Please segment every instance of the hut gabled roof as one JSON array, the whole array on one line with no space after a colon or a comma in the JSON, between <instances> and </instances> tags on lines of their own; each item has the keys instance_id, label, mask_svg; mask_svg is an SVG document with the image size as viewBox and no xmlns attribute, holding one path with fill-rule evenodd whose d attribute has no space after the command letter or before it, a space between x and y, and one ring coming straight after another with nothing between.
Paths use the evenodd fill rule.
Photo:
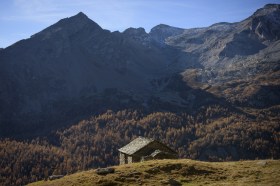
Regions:
<instances>
[{"instance_id":1,"label":"hut gabled roof","mask_svg":"<svg viewBox=\"0 0 280 186\"><path fill-rule=\"evenodd\" d=\"M135 139L128 144L123 147L119 149L118 150L123 153L130 155L134 154L136 152L152 142L156 140L142 137L139 137Z\"/></svg>"}]
</instances>

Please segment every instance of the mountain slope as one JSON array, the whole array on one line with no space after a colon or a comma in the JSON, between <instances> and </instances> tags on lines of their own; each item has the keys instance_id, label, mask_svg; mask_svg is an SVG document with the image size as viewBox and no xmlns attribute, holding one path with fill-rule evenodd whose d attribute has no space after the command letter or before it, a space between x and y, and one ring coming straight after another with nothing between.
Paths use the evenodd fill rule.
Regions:
<instances>
[{"instance_id":1,"label":"mountain slope","mask_svg":"<svg viewBox=\"0 0 280 186\"><path fill-rule=\"evenodd\" d=\"M138 109L149 113L157 111L185 112L189 114L197 114L202 106L217 105L227 108L235 112L244 112L243 108L260 109L280 105L279 65L280 53L279 29L280 5L267 5L248 18L238 23L218 23L206 28L182 29L162 24L155 27L147 34L143 28L129 28L122 33L106 31L82 13L72 17L64 19L25 40L20 41L11 46L0 51L0 137L31 138L35 136L49 135L53 131L75 123L94 114L103 113L107 110Z\"/></svg>"},{"instance_id":2,"label":"mountain slope","mask_svg":"<svg viewBox=\"0 0 280 186\"><path fill-rule=\"evenodd\" d=\"M279 46L280 5L267 5L263 8L258 10L250 17L238 23L218 23L206 28L190 29L186 30L181 34L167 39L167 44L171 46L180 48L183 51L191 54L196 62L203 65L199 68L185 69L182 75L186 83L194 88L208 89L206 91L220 97L224 98L233 104L240 106L245 106L263 108L279 104L279 88L279 68L280 50ZM264 96L268 94L271 96Z\"/></svg>"},{"instance_id":3,"label":"mountain slope","mask_svg":"<svg viewBox=\"0 0 280 186\"><path fill-rule=\"evenodd\" d=\"M183 69L173 64L178 64L189 56L174 48L163 45L163 38L181 33L182 29L159 25L148 34L142 29L129 29L122 33L105 31L81 12L75 16L64 19L34 35L29 39L23 40L1 51L0 56L2 74L1 75L0 100L2 104L0 109L1 131L0 136L24 138L43 134L74 123L94 113L104 112L108 109L120 109L131 108L144 109L148 111L161 110L179 110L183 108L187 110L193 110L197 99L188 99L195 94L204 94L205 100L200 103L208 104L210 99L219 104L223 103L210 94L195 90L183 83L181 77L176 74ZM30 128L36 128L40 125L40 130L27 134ZM187 64L183 64L184 68L197 65L191 62ZM154 100L161 106L151 105ZM178 95L180 91L184 96ZM157 34L161 39L156 39Z\"/></svg>"},{"instance_id":4,"label":"mountain slope","mask_svg":"<svg viewBox=\"0 0 280 186\"><path fill-rule=\"evenodd\" d=\"M218 23L206 28L182 29L162 24L155 27L147 34L143 28L129 28L122 33L106 31L81 12L72 17L64 19L25 40L20 41L11 46L0 51L0 137L14 137L24 139L36 136L45 136L58 129L69 126L94 114L103 113L110 109L114 110L131 109L141 110L147 113L159 111L183 112L195 115L199 113L204 107L216 105L226 108L235 113L241 113L249 115L257 109L268 109L280 104L279 64L280 54L279 25L280 5L275 4L266 6L256 11L252 16L238 23Z\"/></svg>"},{"instance_id":5,"label":"mountain slope","mask_svg":"<svg viewBox=\"0 0 280 186\"><path fill-rule=\"evenodd\" d=\"M153 90L149 82L156 74L160 74L164 69L168 62L161 56L162 52L153 48L146 48L140 44L132 42L121 34L111 32L102 29L95 23L89 19L84 14L80 13L75 16L64 19L26 40L21 41L1 51L0 56L1 66L3 78L1 78L1 96L0 100L2 101L1 117L4 121L9 120L6 124L2 122L1 127L5 127L8 123L21 126L20 122L15 121L14 118L27 121L38 120L43 123L42 118L50 118L49 124L57 125L58 121L50 119L67 115L62 120L71 120L74 113L66 115L71 112L76 112L76 106L71 106L71 104L76 104L81 106L87 104L85 99L93 97L92 105L97 104L95 98L101 97L107 93L112 94L117 91L125 91L125 94L144 97ZM91 113L102 109L97 107L88 111ZM8 133L10 133L6 130L1 130L3 136ZM108 102L109 105L114 103Z\"/></svg>"}]
</instances>

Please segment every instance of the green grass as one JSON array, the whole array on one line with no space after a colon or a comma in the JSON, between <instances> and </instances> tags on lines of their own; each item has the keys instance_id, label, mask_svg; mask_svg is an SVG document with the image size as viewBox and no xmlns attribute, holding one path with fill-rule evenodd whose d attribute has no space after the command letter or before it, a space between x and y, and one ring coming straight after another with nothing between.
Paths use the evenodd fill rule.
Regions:
<instances>
[{"instance_id":1,"label":"green grass","mask_svg":"<svg viewBox=\"0 0 280 186\"><path fill-rule=\"evenodd\" d=\"M116 171L115 173L104 176L97 175L94 170L85 171L70 175L68 175L60 179L51 181L39 181L28 185L33 186L54 186L58 185L63 186L72 186L113 185L170 185L171 181L174 184L190 186L197 185L267 185L265 186L274 185L278 185L280 182L280 160L262 160L248 161L226 162L204 162L185 159L181 159L177 160L158 160L119 166L115 166Z\"/></svg>"}]
</instances>

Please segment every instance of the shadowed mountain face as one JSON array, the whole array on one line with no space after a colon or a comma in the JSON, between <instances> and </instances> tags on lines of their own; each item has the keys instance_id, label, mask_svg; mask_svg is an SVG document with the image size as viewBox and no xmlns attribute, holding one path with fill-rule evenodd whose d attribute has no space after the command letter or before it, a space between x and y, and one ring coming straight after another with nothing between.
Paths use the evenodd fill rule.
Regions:
<instances>
[{"instance_id":1,"label":"shadowed mountain face","mask_svg":"<svg viewBox=\"0 0 280 186\"><path fill-rule=\"evenodd\" d=\"M224 106L234 110L236 106L259 108L265 108L280 104L279 94L280 24L280 5L268 5L256 11L252 16L238 23L218 23L206 28L183 29L161 24L153 28L149 34L142 28L130 28L122 32L112 32L105 30L82 13L62 20L25 40L20 41L0 51L0 137L8 136L23 137L19 134L27 135L27 129L34 128L31 135L43 133L71 124L92 114L99 113L108 109L118 110L126 108L141 109L147 112L158 111L167 111L196 113L201 106L216 104Z\"/></svg>"}]
</instances>

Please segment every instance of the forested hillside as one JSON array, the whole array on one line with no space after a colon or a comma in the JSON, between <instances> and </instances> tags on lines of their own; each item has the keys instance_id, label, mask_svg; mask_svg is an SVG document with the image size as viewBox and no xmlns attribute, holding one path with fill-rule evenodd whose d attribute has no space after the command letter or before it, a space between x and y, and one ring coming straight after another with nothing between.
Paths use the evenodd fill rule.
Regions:
<instances>
[{"instance_id":1,"label":"forested hillside","mask_svg":"<svg viewBox=\"0 0 280 186\"><path fill-rule=\"evenodd\" d=\"M67 174L76 172L78 170L84 170L118 164L118 153L117 149L121 147L138 136L143 136L157 139L167 144L179 153L180 158L187 158L212 161L224 161L246 159L256 159L279 158L280 150L280 138L279 111L280 107L275 107L264 110L251 110L247 114L243 113L236 113L224 108L217 106L202 108L198 115L193 116L183 113L159 112L148 114L133 110L125 110L114 112L109 110L105 113L98 116L92 116L89 120L84 120L69 128L58 131L49 138L49 141L39 139L26 142L19 142L7 139L1 141L0 155L1 163L1 184L6 185L19 185L38 180L44 179L53 174Z\"/></svg>"}]
</instances>

